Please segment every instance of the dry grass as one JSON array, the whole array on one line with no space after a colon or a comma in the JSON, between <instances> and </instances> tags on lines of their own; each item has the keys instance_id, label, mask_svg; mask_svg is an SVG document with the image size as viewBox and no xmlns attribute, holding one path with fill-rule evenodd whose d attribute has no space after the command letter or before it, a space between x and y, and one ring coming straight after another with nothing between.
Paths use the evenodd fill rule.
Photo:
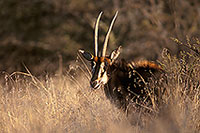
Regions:
<instances>
[{"instance_id":1,"label":"dry grass","mask_svg":"<svg viewBox=\"0 0 200 133\"><path fill-rule=\"evenodd\" d=\"M165 83L162 87L166 87L166 95L163 96L164 104L156 115L146 113L146 114L136 111L132 117L127 117L125 113L118 109L107 100L104 94L103 89L92 91L89 85L88 79L89 75L86 71L83 65L74 65L64 74L59 74L53 77L48 77L48 74L45 79L36 79L27 69L27 73L16 72L11 74L2 73L0 83L0 132L21 132L97 132L128 132L144 133L142 132L163 133L172 132L176 133L181 132L185 133L192 132L200 132L200 87L199 83L200 75L200 60L199 55L190 48L191 51L186 52L182 52L182 57L178 58L170 55L167 49L163 51L161 64L166 71L167 78ZM178 40L179 44L183 45ZM199 43L197 39L196 43Z\"/></svg>"},{"instance_id":2,"label":"dry grass","mask_svg":"<svg viewBox=\"0 0 200 133\"><path fill-rule=\"evenodd\" d=\"M7 85L1 85L1 95L0 114L1 121L0 119L1 132L81 132L93 132L91 131L100 132L105 132L109 126L108 125L116 123L124 118L119 116L122 115L119 110L115 109L104 96L102 92L99 91L95 92L91 92L91 90L88 86L87 81L83 77L79 79L79 83L75 83L71 82L71 78L66 76L58 77L53 78L49 77L45 80L40 81L32 77L32 79L28 77L22 78L17 73L11 77L10 76L6 76L7 83L12 84L12 87L9 93L4 90L9 89ZM14 76L15 80L12 79Z\"/></svg>"}]
</instances>

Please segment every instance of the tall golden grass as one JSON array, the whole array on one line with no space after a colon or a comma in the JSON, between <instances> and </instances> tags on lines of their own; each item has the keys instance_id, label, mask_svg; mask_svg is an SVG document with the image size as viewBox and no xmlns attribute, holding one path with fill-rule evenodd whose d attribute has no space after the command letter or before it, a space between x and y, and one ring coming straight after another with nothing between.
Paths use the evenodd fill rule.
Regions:
<instances>
[{"instance_id":1,"label":"tall golden grass","mask_svg":"<svg viewBox=\"0 0 200 133\"><path fill-rule=\"evenodd\" d=\"M196 132L200 132L200 58L198 49L200 44L197 39L194 44L186 43L185 45L191 48L187 51L183 51L180 57L178 58L169 54L169 52L165 49L162 54L162 59L160 63L166 72L166 82L162 87L166 87L166 93L163 97L163 104L159 111L154 115L148 113L144 114L139 111L135 111L131 117L127 116L124 112L114 106L110 102L105 96L103 89L97 90L92 90L89 85L89 73L87 73L84 64L80 65L72 64L72 70L68 70L62 74L61 71L58 75L52 76L47 76L41 79L34 77L28 69L26 73L20 72L15 72L11 74L8 74L4 72L1 73L0 88L0 132L5 133L22 132L49 132L99 132L116 133L127 132L125 133L139 132L166 133L170 132L175 133L182 132L180 133ZM174 40L179 44L184 45L183 43L175 39ZM193 49L189 46L195 46L197 52Z\"/></svg>"}]
</instances>

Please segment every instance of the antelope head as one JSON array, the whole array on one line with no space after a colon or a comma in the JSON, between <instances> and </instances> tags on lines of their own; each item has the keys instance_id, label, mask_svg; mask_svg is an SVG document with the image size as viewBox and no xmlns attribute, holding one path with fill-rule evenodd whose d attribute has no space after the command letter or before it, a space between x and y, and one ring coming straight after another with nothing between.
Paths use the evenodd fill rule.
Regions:
<instances>
[{"instance_id":1,"label":"antelope head","mask_svg":"<svg viewBox=\"0 0 200 133\"><path fill-rule=\"evenodd\" d=\"M79 51L85 59L91 62L91 68L92 76L90 82L91 87L95 89L99 88L103 85L107 83L109 78L108 79L108 74L107 69L108 71L109 66L111 66L113 62L117 59L120 53L120 50L121 46L111 52L109 56L106 56L106 51L108 43L110 33L114 23L118 13L117 11L111 23L105 38L102 51L100 55L100 53L98 50L98 29L99 23L102 13L103 12L101 12L98 17L96 21L95 27L94 44L94 55L88 52L86 52L83 50L79 50Z\"/></svg>"}]
</instances>

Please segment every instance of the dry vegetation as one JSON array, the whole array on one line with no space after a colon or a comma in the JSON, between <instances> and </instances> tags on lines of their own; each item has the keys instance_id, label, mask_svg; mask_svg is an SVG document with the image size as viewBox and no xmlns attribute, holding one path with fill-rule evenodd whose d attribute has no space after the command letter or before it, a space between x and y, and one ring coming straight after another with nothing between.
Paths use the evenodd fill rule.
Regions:
<instances>
[{"instance_id":1,"label":"dry vegetation","mask_svg":"<svg viewBox=\"0 0 200 133\"><path fill-rule=\"evenodd\" d=\"M165 70L167 78L162 87L165 87L167 91L163 98L164 103L156 113L144 113L141 108L140 111L135 110L133 115L127 117L126 113L118 109L107 100L102 89L100 90L92 91L89 86L88 77L90 76L79 58L77 63L72 65L69 70L63 74L59 73L55 76L49 76L47 75L45 79L38 79L31 74L27 68L27 73L17 72L11 74L3 73L1 74L0 95L0 132L109 132L138 132L166 133L169 132L175 133L180 132L191 133L200 131L200 78L200 57L199 48L200 44L198 39L186 40L188 42L184 43L176 39L172 39L177 43L183 46L188 47L188 51L182 51L180 59L171 55L167 49L164 49L162 55L162 59L160 63Z\"/></svg>"},{"instance_id":2,"label":"dry vegetation","mask_svg":"<svg viewBox=\"0 0 200 133\"><path fill-rule=\"evenodd\" d=\"M18 1L10 0L0 0L0 66L0 132L35 132L115 132L157 133L200 132L200 41L194 37L200 38L200 4L199 0L148 0L127 0L123 1L119 0L103 0L99 1L85 0L22 0ZM152 83L151 88L159 84L162 89L165 88L167 92L163 96L163 104L157 108L152 108L152 113L147 113L142 109L138 110L134 110L132 115L127 116L127 114L117 108L106 99L103 89L94 91L89 87L89 80L90 74L78 56L78 62L75 62L76 54L77 49L87 47L91 52L93 48L93 29L96 18L100 11L104 12L100 26L99 41L99 45L102 42L112 17L117 9L120 12L110 37L108 52L112 50L118 45L122 45L123 51L120 56L130 60L135 60L143 58L156 61L157 60L166 72L164 76L165 81L157 81Z\"/></svg>"},{"instance_id":3,"label":"dry vegetation","mask_svg":"<svg viewBox=\"0 0 200 133\"><path fill-rule=\"evenodd\" d=\"M121 122L124 117L119 116L124 114L122 114L111 105L108 100L105 99L102 92L92 92L88 85L88 81L84 79L86 77L80 76L82 77L74 81L70 75L55 77L48 77L44 80L39 80L34 77L30 74L17 72L12 75L5 75L5 83L3 86L1 83L1 88L0 119L0 126L1 132L91 132L93 131L98 132L102 132L106 131L110 124L115 123Z\"/></svg>"}]
</instances>

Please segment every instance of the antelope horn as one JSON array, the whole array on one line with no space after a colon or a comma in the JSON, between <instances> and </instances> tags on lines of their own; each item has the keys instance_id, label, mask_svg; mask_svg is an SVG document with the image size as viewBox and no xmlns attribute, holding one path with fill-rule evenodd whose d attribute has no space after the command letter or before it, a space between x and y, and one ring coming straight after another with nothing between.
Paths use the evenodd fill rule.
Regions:
<instances>
[{"instance_id":1,"label":"antelope horn","mask_svg":"<svg viewBox=\"0 0 200 133\"><path fill-rule=\"evenodd\" d=\"M98 31L99 21L103 12L100 12L100 13L96 22L95 27L95 37L94 35L95 41L95 46L94 53L95 55L93 56L98 56Z\"/></svg>"},{"instance_id":2,"label":"antelope horn","mask_svg":"<svg viewBox=\"0 0 200 133\"><path fill-rule=\"evenodd\" d=\"M116 18L118 14L118 10L113 18L108 31L106 35L106 36L103 47L102 53L102 57L105 57L106 53L106 50L107 46L110 33Z\"/></svg>"}]
</instances>

